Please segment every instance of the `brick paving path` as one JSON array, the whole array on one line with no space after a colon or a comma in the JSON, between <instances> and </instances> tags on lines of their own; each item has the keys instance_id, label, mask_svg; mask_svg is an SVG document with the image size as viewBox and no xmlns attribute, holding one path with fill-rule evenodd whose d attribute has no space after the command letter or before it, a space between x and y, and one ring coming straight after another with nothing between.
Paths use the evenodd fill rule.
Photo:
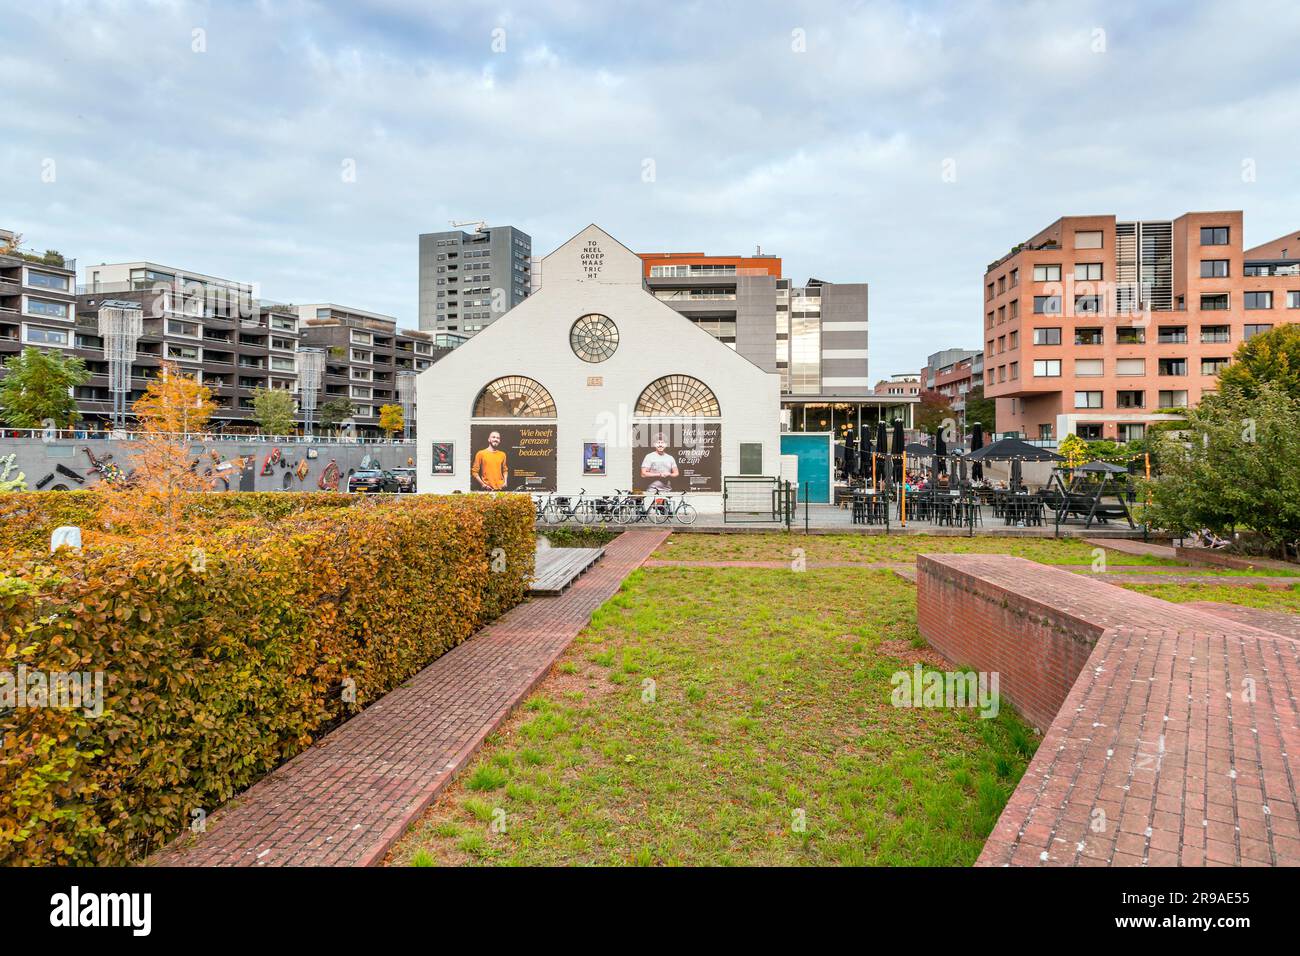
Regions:
<instances>
[{"instance_id":1,"label":"brick paving path","mask_svg":"<svg viewBox=\"0 0 1300 956\"><path fill-rule=\"evenodd\" d=\"M1199 609L1215 615L1295 639L1300 641L1300 614L1211 601L1187 602L1184 606Z\"/></svg>"},{"instance_id":2,"label":"brick paving path","mask_svg":"<svg viewBox=\"0 0 1300 956\"><path fill-rule=\"evenodd\" d=\"M266 777L208 820L207 833L180 838L150 861L162 865L374 865L470 759L485 739L542 679L597 607L615 593L623 580L669 536L667 531L627 531L606 547L605 557L558 597L532 599L520 605Z\"/></svg>"},{"instance_id":3,"label":"brick paving path","mask_svg":"<svg viewBox=\"0 0 1300 956\"><path fill-rule=\"evenodd\" d=\"M1131 539L1084 537L1085 543L1110 550L1134 555L1176 559L1175 549L1170 545L1162 544Z\"/></svg>"},{"instance_id":4,"label":"brick paving path","mask_svg":"<svg viewBox=\"0 0 1300 956\"><path fill-rule=\"evenodd\" d=\"M1300 699L1300 655L1295 639L1261 627L1262 618L1236 611L1221 615L1127 591L1121 602L1101 580L1003 556L935 555L932 560L955 564L986 583L991 592L1004 592L1096 627L1101 634L982 851L978 865L1300 865Z\"/></svg>"}]
</instances>

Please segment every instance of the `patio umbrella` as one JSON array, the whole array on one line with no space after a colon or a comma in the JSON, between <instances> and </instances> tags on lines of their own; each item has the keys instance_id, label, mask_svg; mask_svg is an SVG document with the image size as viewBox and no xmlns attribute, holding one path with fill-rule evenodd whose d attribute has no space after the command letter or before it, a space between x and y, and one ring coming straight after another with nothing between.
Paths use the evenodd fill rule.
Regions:
<instances>
[{"instance_id":1,"label":"patio umbrella","mask_svg":"<svg viewBox=\"0 0 1300 956\"><path fill-rule=\"evenodd\" d=\"M977 422L973 425L972 430L970 449L971 454L983 447L983 431L982 424ZM975 480L982 480L983 476L982 464L978 461L972 462L971 473L971 477Z\"/></svg>"},{"instance_id":2,"label":"patio umbrella","mask_svg":"<svg viewBox=\"0 0 1300 956\"><path fill-rule=\"evenodd\" d=\"M946 444L944 439L942 430L937 430L935 437L935 445L934 454L937 461L935 468L936 474L947 474L947 469L946 455L947 453Z\"/></svg>"},{"instance_id":3,"label":"patio umbrella","mask_svg":"<svg viewBox=\"0 0 1300 956\"><path fill-rule=\"evenodd\" d=\"M922 458L931 457L935 454L935 450L932 446L917 442L908 442L904 447L909 457L913 457Z\"/></svg>"},{"instance_id":4,"label":"patio umbrella","mask_svg":"<svg viewBox=\"0 0 1300 956\"><path fill-rule=\"evenodd\" d=\"M900 419L894 419L892 429L891 454L894 458L893 469L897 479L902 483L906 478L901 457L905 450L905 444L903 424Z\"/></svg>"},{"instance_id":5,"label":"patio umbrella","mask_svg":"<svg viewBox=\"0 0 1300 956\"><path fill-rule=\"evenodd\" d=\"M882 456L887 453L888 439L888 429L885 422L882 420L877 423L875 449L876 453ZM878 465L884 460L877 458ZM883 483L884 479L882 475L880 479Z\"/></svg>"},{"instance_id":6,"label":"patio umbrella","mask_svg":"<svg viewBox=\"0 0 1300 956\"><path fill-rule=\"evenodd\" d=\"M1020 488L1022 484L1022 461L1019 457L1011 459L1010 474L1010 486L1012 490L1016 490Z\"/></svg>"},{"instance_id":7,"label":"patio umbrella","mask_svg":"<svg viewBox=\"0 0 1300 956\"><path fill-rule=\"evenodd\" d=\"M1128 469L1111 463L1095 460L1082 466L1080 470L1084 472L1094 473L1117 474L1126 474Z\"/></svg>"},{"instance_id":8,"label":"patio umbrella","mask_svg":"<svg viewBox=\"0 0 1300 956\"><path fill-rule=\"evenodd\" d=\"M865 477L871 475L871 455L873 450L870 432L869 431L863 434L861 443L859 449L859 474Z\"/></svg>"},{"instance_id":9,"label":"patio umbrella","mask_svg":"<svg viewBox=\"0 0 1300 956\"><path fill-rule=\"evenodd\" d=\"M1042 461L1063 461L1064 457L1046 448L1036 446L1017 438L1003 438L970 453L969 457L974 461L988 460L992 461L1005 460L1009 461L1016 460L1041 462Z\"/></svg>"}]
</instances>

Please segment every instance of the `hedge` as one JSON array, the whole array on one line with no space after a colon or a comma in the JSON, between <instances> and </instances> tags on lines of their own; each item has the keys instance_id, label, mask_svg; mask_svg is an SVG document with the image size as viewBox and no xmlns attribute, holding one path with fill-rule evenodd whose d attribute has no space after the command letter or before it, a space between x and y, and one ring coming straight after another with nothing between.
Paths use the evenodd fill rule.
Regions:
<instances>
[{"instance_id":1,"label":"hedge","mask_svg":"<svg viewBox=\"0 0 1300 956\"><path fill-rule=\"evenodd\" d=\"M49 706L0 711L0 864L119 864L142 859L187 827L196 809L209 813L357 710L391 690L522 598L533 569L532 504L522 496L413 497L300 509L275 522L230 523L205 537L202 545L130 541L24 559L0 577L0 672L103 672L103 715ZM62 519L71 511L45 511Z\"/></svg>"}]
</instances>

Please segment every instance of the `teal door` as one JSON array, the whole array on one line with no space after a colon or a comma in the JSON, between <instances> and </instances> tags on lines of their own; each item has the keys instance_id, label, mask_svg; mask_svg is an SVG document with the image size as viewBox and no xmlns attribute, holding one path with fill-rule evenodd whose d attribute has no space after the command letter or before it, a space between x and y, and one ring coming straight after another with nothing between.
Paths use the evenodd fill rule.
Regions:
<instances>
[{"instance_id":1,"label":"teal door","mask_svg":"<svg viewBox=\"0 0 1300 956\"><path fill-rule=\"evenodd\" d=\"M799 501L805 500L805 488L808 501L814 503L829 503L831 499L830 472L831 435L826 433L785 433L780 436L782 455L797 455L799 460Z\"/></svg>"}]
</instances>

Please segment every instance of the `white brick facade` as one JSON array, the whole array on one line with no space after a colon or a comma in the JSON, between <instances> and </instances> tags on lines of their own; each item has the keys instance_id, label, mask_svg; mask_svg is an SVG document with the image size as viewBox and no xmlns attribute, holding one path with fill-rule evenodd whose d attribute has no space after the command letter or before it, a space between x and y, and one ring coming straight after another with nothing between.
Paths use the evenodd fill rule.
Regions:
<instances>
[{"instance_id":1,"label":"white brick facade","mask_svg":"<svg viewBox=\"0 0 1300 956\"><path fill-rule=\"evenodd\" d=\"M780 376L763 371L643 289L641 259L593 224L545 258L543 288L421 374L417 381L419 491L437 493L470 490L472 406L483 387L497 378L516 374L537 380L551 395L556 405L556 490L561 494L611 494L632 484L633 453L630 440L636 401L647 385L665 375L692 375L711 387L721 409L721 475L740 474L740 443L762 443L762 473L775 476L779 470ZM577 319L592 312L610 317L619 329L618 350L606 361L589 364L576 356L570 346L570 330ZM607 461L605 476L583 475L583 442L605 442ZM455 442L454 471L450 476L433 475L433 442ZM703 512L721 511L721 494L692 494L690 500Z\"/></svg>"}]
</instances>

